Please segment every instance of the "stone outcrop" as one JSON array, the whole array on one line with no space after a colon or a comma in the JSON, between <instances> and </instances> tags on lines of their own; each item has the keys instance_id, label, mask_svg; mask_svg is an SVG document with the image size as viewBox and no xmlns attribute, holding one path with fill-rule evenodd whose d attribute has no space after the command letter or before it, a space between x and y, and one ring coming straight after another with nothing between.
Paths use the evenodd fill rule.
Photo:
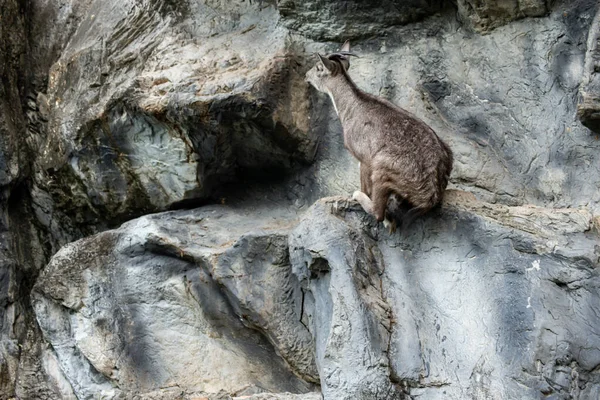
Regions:
<instances>
[{"instance_id":1,"label":"stone outcrop","mask_svg":"<svg viewBox=\"0 0 600 400\"><path fill-rule=\"evenodd\" d=\"M600 143L597 139L597 70L598 6L596 1L333 1L200 1L196 2L0 0L0 134L0 398L58 398L231 399L480 399L597 398L600 394L598 341L600 196ZM346 196L358 188L358 164L344 148L341 127L329 99L312 91L302 77L315 61L313 53L333 51L347 38L360 58L352 58L350 74L359 87L393 101L429 123L453 148L455 164L444 207L419 220L406 232L389 235Z\"/></svg>"},{"instance_id":2,"label":"stone outcrop","mask_svg":"<svg viewBox=\"0 0 600 400\"><path fill-rule=\"evenodd\" d=\"M289 265L286 233L293 218L265 218L261 224L251 215L223 206L209 206L194 210L158 214L129 222L117 230L104 232L65 246L52 260L38 280L33 292L34 306L40 326L56 353L60 368L78 398L132 396L174 386L187 393L204 392L215 395L221 392L239 396L263 392L309 392L312 384L319 381L314 358L312 337L301 322L302 293Z\"/></svg>"},{"instance_id":3,"label":"stone outcrop","mask_svg":"<svg viewBox=\"0 0 600 400\"><path fill-rule=\"evenodd\" d=\"M312 161L317 143L308 128L308 98L298 62L285 45L285 31L276 26L276 14L272 7L263 11L248 6L242 16L243 7L202 4L195 6L159 6L151 2L126 1L116 4L97 1L91 4L83 20L51 69L47 91L41 98L48 122L47 132L37 164L36 185L52 195L55 207L73 213L80 224L116 223L136 215L168 208L179 203L212 197L219 186L236 178L240 170L258 170L269 168L291 169L295 163Z\"/></svg>"},{"instance_id":4,"label":"stone outcrop","mask_svg":"<svg viewBox=\"0 0 600 400\"><path fill-rule=\"evenodd\" d=\"M464 192L450 193L441 211L427 216L403 235L390 235L374 226L358 205L343 198L331 198L320 201L306 213L290 237L290 255L295 272L307 290L309 325L314 337L324 397L335 399L382 399L403 398L402 394L429 399L507 399L511 398L534 399L550 394L564 398L595 398L600 392L600 382L596 367L600 361L598 347L600 337L593 321L598 310L597 292L600 288L598 236L589 234L591 217L579 211L564 212L555 218L579 220L578 228L556 226L553 232L540 236L513 228L512 220L530 227L547 221L550 210L531 208L526 215L518 208L501 208L503 216L474 210L498 210L498 206L477 202Z\"/></svg>"},{"instance_id":5,"label":"stone outcrop","mask_svg":"<svg viewBox=\"0 0 600 400\"><path fill-rule=\"evenodd\" d=\"M290 29L316 40L327 41L343 41L347 39L367 38L377 36L383 36L392 32L394 27L414 22L435 14L452 9L449 2L437 0L398 0L360 1L312 0L308 1L286 0L277 0L277 7L281 15L283 23ZM467 27L481 33L487 33L514 20L530 17L541 17L549 12L546 0L456 0L457 14L465 21Z\"/></svg>"},{"instance_id":6,"label":"stone outcrop","mask_svg":"<svg viewBox=\"0 0 600 400\"><path fill-rule=\"evenodd\" d=\"M189 211L177 211L140 218L109 231L69 244L57 253L38 280L33 292L34 306L40 326L56 353L59 365L78 398L91 398L95 392L110 398L153 392L165 386L176 386L185 393L201 392L213 397L221 390L227 393L277 392L306 392L319 381L325 399L396 399L418 395L428 398L538 398L541 393L589 399L600 393L600 379L595 368L600 362L600 336L591 320L600 311L596 293L600 290L598 235L591 232L592 216L584 210L550 210L538 207L511 207L482 203L466 192L449 192L443 208L418 222L403 235L388 235L356 203L342 197L321 199L298 220L282 211L262 210L262 222L231 206L209 206Z\"/></svg>"},{"instance_id":7,"label":"stone outcrop","mask_svg":"<svg viewBox=\"0 0 600 400\"><path fill-rule=\"evenodd\" d=\"M277 6L284 24L290 29L316 40L327 41L339 41L385 35L393 31L393 27L415 22L432 15L451 9L449 2L437 0L385 0L364 2L358 1L314 0L309 1L279 0ZM456 0L457 12L469 28L481 33L487 33L514 20L530 17L541 17L549 12L546 0Z\"/></svg>"},{"instance_id":8,"label":"stone outcrop","mask_svg":"<svg viewBox=\"0 0 600 400\"><path fill-rule=\"evenodd\" d=\"M457 0L459 14L470 23L473 29L484 33L517 19L528 17L539 17L545 15L548 11L546 0Z\"/></svg>"},{"instance_id":9,"label":"stone outcrop","mask_svg":"<svg viewBox=\"0 0 600 400\"><path fill-rule=\"evenodd\" d=\"M422 19L443 9L444 2L437 0L388 0L366 1L354 0L341 2L336 0L311 0L307 1L293 0L277 0L277 7L283 22L289 29L296 31L313 39L322 41L333 40L337 41L381 35L392 27L402 25Z\"/></svg>"}]
</instances>

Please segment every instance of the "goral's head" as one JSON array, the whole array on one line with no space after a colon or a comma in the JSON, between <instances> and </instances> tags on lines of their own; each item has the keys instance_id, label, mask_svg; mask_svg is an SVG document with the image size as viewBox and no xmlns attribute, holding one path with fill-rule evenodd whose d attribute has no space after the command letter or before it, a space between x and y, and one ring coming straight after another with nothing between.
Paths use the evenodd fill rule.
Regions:
<instances>
[{"instance_id":1,"label":"goral's head","mask_svg":"<svg viewBox=\"0 0 600 400\"><path fill-rule=\"evenodd\" d=\"M334 79L349 69L350 65L349 56L357 56L350 52L350 48L349 41L346 41L339 52L334 53L324 56L318 54L319 59L314 67L307 72L305 80L318 90L322 92L328 92L334 83Z\"/></svg>"}]
</instances>

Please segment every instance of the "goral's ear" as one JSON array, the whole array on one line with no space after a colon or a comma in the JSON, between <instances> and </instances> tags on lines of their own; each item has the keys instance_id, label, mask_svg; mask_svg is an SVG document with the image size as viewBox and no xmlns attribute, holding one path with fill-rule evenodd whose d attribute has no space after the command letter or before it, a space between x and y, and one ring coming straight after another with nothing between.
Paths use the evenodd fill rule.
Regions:
<instances>
[{"instance_id":1,"label":"goral's ear","mask_svg":"<svg viewBox=\"0 0 600 400\"><path fill-rule=\"evenodd\" d=\"M350 44L349 40L346 40L343 45L340 51L343 52L349 52L350 50Z\"/></svg>"},{"instance_id":2,"label":"goral's ear","mask_svg":"<svg viewBox=\"0 0 600 400\"><path fill-rule=\"evenodd\" d=\"M334 62L325 57L320 54L318 54L320 61L330 72L334 72L335 68Z\"/></svg>"}]
</instances>

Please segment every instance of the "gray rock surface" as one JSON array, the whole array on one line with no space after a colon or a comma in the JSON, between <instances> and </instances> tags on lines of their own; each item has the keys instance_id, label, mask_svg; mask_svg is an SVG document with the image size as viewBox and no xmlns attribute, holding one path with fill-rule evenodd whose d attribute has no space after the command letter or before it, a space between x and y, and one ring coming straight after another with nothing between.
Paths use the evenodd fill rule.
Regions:
<instances>
[{"instance_id":1,"label":"gray rock surface","mask_svg":"<svg viewBox=\"0 0 600 400\"><path fill-rule=\"evenodd\" d=\"M417 21L440 12L449 12L453 9L448 2L437 0L393 0L361 1L311 0L307 1L289 0L277 0L277 6L286 27L313 39L323 41L343 41L347 39L369 38L375 36L385 36L393 31L395 27ZM485 33L515 20L530 17L541 17L548 13L548 6L546 0L455 0L458 15L465 22L467 27L481 33Z\"/></svg>"},{"instance_id":2,"label":"gray rock surface","mask_svg":"<svg viewBox=\"0 0 600 400\"><path fill-rule=\"evenodd\" d=\"M576 105L579 85L582 80L587 35L595 14L596 3L583 1L559 6L548 18L521 20L499 28L484 36L467 32L452 17L433 17L423 22L405 26L384 38L355 43L353 50L362 57L352 60L350 74L358 86L371 93L380 94L421 117L449 142L456 155L452 180L454 187L473 192L483 201L513 205L530 204L560 208L586 205L595 213L599 209L600 191L596 182L600 173L599 142L576 117ZM336 189L323 191L323 195L353 193L358 179L358 166L349 154L330 152L331 160L317 160L317 166L326 168L318 178L324 187ZM329 128L341 136L340 126L333 122ZM326 48L316 44L309 50Z\"/></svg>"},{"instance_id":3,"label":"gray rock surface","mask_svg":"<svg viewBox=\"0 0 600 400\"><path fill-rule=\"evenodd\" d=\"M409 396L437 399L506 398L537 399L543 394L577 398L594 398L600 391L600 377L595 369L600 362L600 334L593 321L600 309L597 295L600 289L598 233L590 232L593 216L584 209L552 210L539 207L511 207L478 202L471 193L450 191L443 208L421 220L404 235L390 235L361 210L358 204L342 197L321 199L297 220L293 215L267 208L251 214L231 206L211 206L144 217L109 231L72 243L59 251L39 278L33 292L35 313L45 336L55 350L61 368L78 398L90 398L101 391L108 399L150 392L172 385L186 392L250 394L249 390L305 393L318 378L325 399L400 399Z\"/></svg>"},{"instance_id":4,"label":"gray rock surface","mask_svg":"<svg viewBox=\"0 0 600 400\"><path fill-rule=\"evenodd\" d=\"M40 374L43 336L36 324L29 300L29 294L39 270L45 266L49 257L45 242L47 237L40 232L32 208L32 199L28 192L26 182L33 163L33 149L29 148L29 131L36 129L37 108L34 97L30 93L34 71L29 65L31 46L27 39L30 28L23 1L3 0L0 4L0 110L0 399L24 394L28 388L34 387L39 399L55 394L47 375Z\"/></svg>"},{"instance_id":5,"label":"gray rock surface","mask_svg":"<svg viewBox=\"0 0 600 400\"><path fill-rule=\"evenodd\" d=\"M563 211L551 219L581 221L568 227L550 221L552 232L539 235L516 229L514 223L530 227L548 223L549 210L531 207L525 216L521 209L480 203L464 192L450 192L442 210L426 217L402 236L380 231L356 204L343 198L323 199L304 215L290 239L290 255L294 269L313 300L305 308L315 340L324 398L347 399L356 398L367 399L402 398L401 391L413 397L431 399L535 399L552 394L557 398L596 398L600 392L600 377L597 372L600 334L594 322L600 306L597 297L600 288L598 235L589 233L591 218L585 211Z\"/></svg>"},{"instance_id":6,"label":"gray rock surface","mask_svg":"<svg viewBox=\"0 0 600 400\"><path fill-rule=\"evenodd\" d=\"M457 4L460 15L471 23L472 28L480 32L484 33L514 20L526 17L537 17L542 16L548 12L547 3L545 0L457 0Z\"/></svg>"},{"instance_id":7,"label":"gray rock surface","mask_svg":"<svg viewBox=\"0 0 600 400\"><path fill-rule=\"evenodd\" d=\"M314 39L323 41L332 40L336 41L382 35L391 27L416 21L442 10L445 2L437 0L382 0L368 1L352 0L348 1L326 0L277 0L277 8L286 27Z\"/></svg>"},{"instance_id":8,"label":"gray rock surface","mask_svg":"<svg viewBox=\"0 0 600 400\"><path fill-rule=\"evenodd\" d=\"M222 206L208 206L200 209L148 216L125 224L117 230L105 232L67 245L57 253L39 278L33 291L34 307L39 324L56 354L62 371L78 398L93 398L100 393L105 398L130 398L134 395L174 386L188 392L204 392L215 395L222 391L236 396L264 392L308 392L312 386L294 375L290 369L308 381L318 382L311 336L301 322L302 294L289 265L286 233L293 218L272 215L265 211L261 224L257 222L256 215Z\"/></svg>"},{"instance_id":9,"label":"gray rock surface","mask_svg":"<svg viewBox=\"0 0 600 400\"><path fill-rule=\"evenodd\" d=\"M22 42L20 47L14 37L23 36L24 25L19 18L17 2L2 2L3 19L13 24L13 31L9 32L3 28L0 32L0 76L6 77L10 84L0 85L0 185L1 189L0 194L0 318L2 322L0 330L0 391L14 391L14 383L18 366L19 352L18 348L19 338L17 333L6 327L14 325L14 304L17 295L13 285L16 264L9 244L11 236L8 223L8 199L10 195L10 191L7 187L14 181L18 174L19 163L17 159L20 153L20 143L18 139L24 128L23 118L18 109L19 90L17 81L22 66L19 61L22 53L25 53Z\"/></svg>"},{"instance_id":10,"label":"gray rock surface","mask_svg":"<svg viewBox=\"0 0 600 400\"><path fill-rule=\"evenodd\" d=\"M209 197L224 182L232 180L242 170L289 169L297 162L309 162L313 159L316 143L308 128L308 99L295 56L289 52L285 30L277 26L276 11L271 7L263 10L237 2L227 5L204 3L174 6L132 1L116 3L93 1L85 12L84 17L58 59L51 67L43 108L48 110L47 136L41 145L42 151L37 161L36 185L53 196L53 207L72 213L79 224L115 223L150 211L163 210L180 202Z\"/></svg>"},{"instance_id":11,"label":"gray rock surface","mask_svg":"<svg viewBox=\"0 0 600 400\"><path fill-rule=\"evenodd\" d=\"M0 259L0 398L86 398L104 390L106 397L152 399L319 399L355 398L487 399L522 398L598 398L598 233L600 229L600 149L596 127L598 6L595 0L349 2L335 1L212 1L185 2L69 0L0 1ZM387 234L345 197L358 188L358 165L343 147L340 126L329 99L314 92L303 82L304 71L315 63L313 53L335 50L348 37L360 58L352 58L351 75L361 88L395 102L428 122L454 149L456 163L445 208L416 223L404 236ZM158 210L196 208L138 217Z\"/></svg>"}]
</instances>

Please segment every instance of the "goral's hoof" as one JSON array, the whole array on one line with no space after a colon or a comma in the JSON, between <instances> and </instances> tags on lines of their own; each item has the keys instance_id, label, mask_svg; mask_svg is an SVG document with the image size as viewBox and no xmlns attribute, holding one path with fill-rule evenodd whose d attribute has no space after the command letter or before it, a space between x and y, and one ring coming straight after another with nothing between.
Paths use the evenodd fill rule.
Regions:
<instances>
[{"instance_id":1,"label":"goral's hoof","mask_svg":"<svg viewBox=\"0 0 600 400\"><path fill-rule=\"evenodd\" d=\"M390 221L386 217L383 221L383 223L384 227L388 229L390 234L395 233L397 228L397 225L395 220Z\"/></svg>"}]
</instances>

